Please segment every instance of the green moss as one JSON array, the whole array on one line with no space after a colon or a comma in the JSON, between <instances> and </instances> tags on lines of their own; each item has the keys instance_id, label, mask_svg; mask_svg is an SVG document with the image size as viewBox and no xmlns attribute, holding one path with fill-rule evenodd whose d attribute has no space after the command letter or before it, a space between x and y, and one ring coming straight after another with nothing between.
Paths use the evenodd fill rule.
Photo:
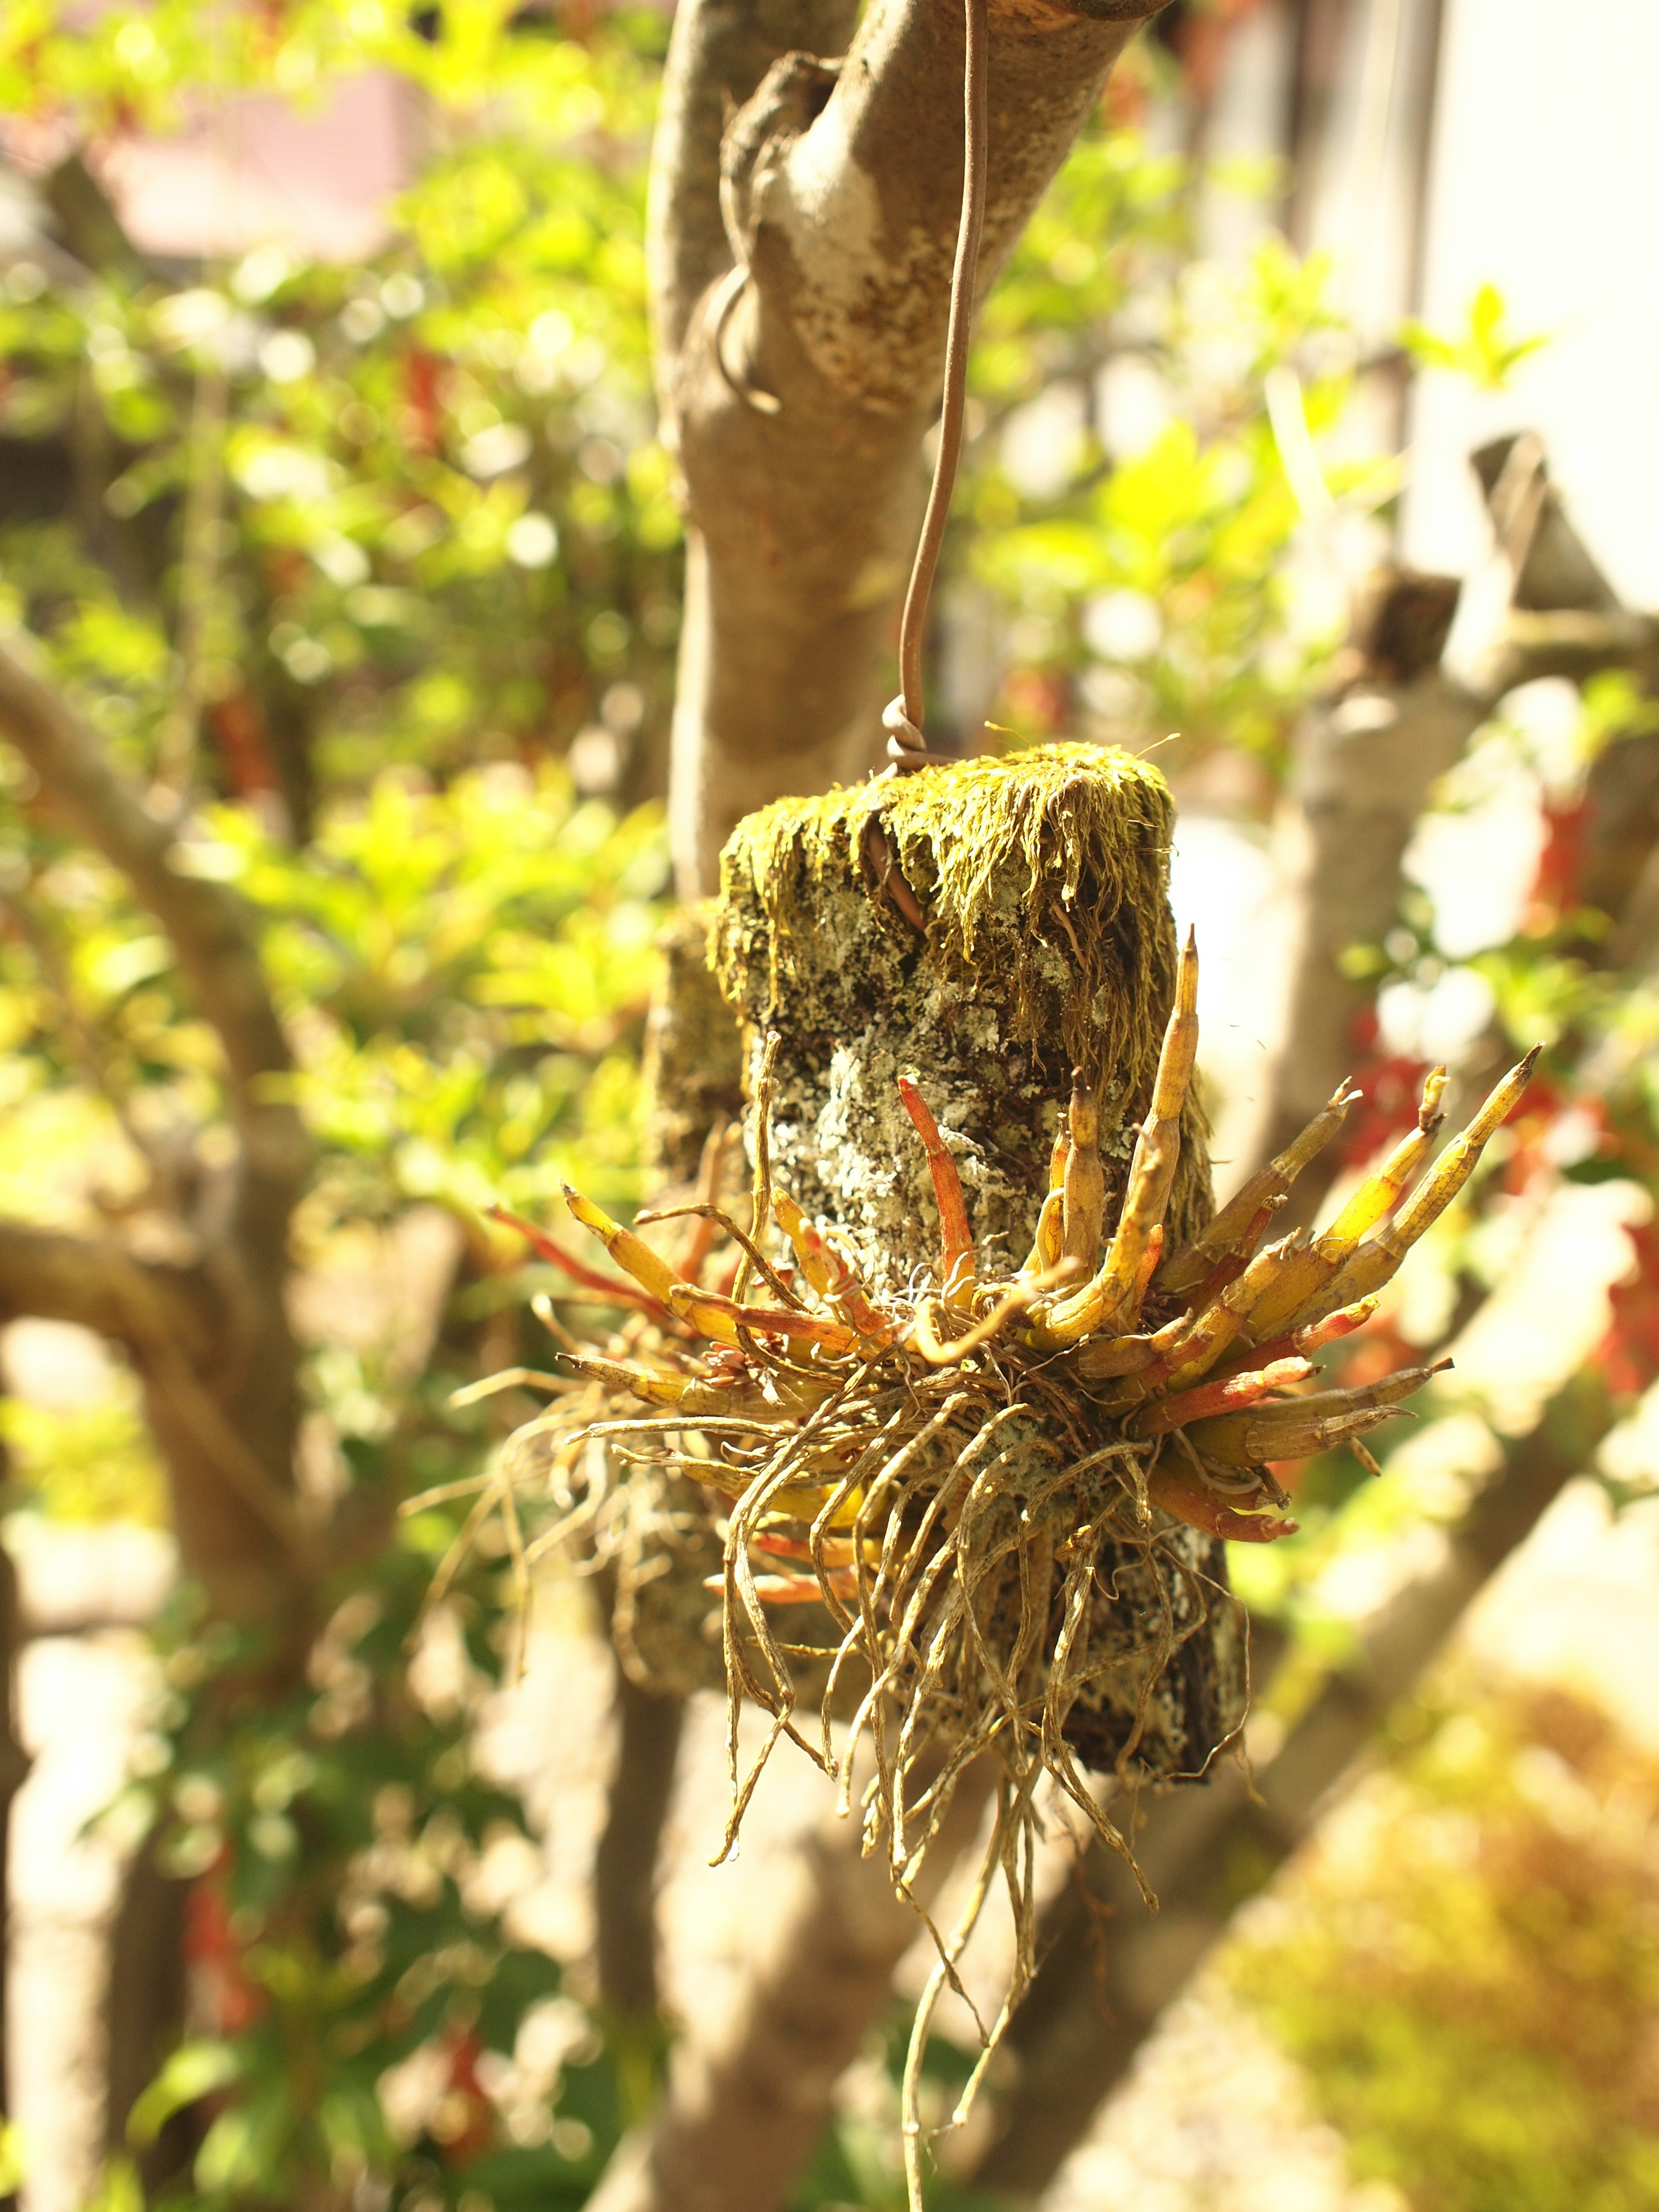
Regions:
<instances>
[{"instance_id":1,"label":"green moss","mask_svg":"<svg viewBox=\"0 0 1659 2212\"><path fill-rule=\"evenodd\" d=\"M860 856L867 824L878 820L929 915L929 941L946 969L1007 1005L1012 1036L1035 1041L1059 999L1065 1047L1097 1082L1114 1073L1137 1085L1151 1078L1162 1032L1148 1010L1169 1007L1176 951L1168 917L1166 882L1174 803L1158 770L1115 749L1065 743L1001 757L944 765L809 799L780 800L741 822L721 860L727 922L716 950L723 983L731 995L735 969L754 949L745 931L730 927L732 894L750 887L766 920L768 981L775 997L782 977L800 969L804 941L819 932L830 887L866 877Z\"/></svg>"}]
</instances>

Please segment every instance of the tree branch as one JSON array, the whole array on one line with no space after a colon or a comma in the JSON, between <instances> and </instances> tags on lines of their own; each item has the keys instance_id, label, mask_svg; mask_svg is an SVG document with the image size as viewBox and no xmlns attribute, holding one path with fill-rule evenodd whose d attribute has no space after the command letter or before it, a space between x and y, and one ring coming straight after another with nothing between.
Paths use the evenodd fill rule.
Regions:
<instances>
[{"instance_id":1,"label":"tree branch","mask_svg":"<svg viewBox=\"0 0 1659 2212\"><path fill-rule=\"evenodd\" d=\"M619 1662L617 1674L617 1763L610 1793L609 1816L596 1853L594 1880L599 1982L602 2003L623 2033L657 2032L659 2014L655 1901L659 1848L671 1801L684 1715L685 1699L673 1693L655 1693L635 1684Z\"/></svg>"},{"instance_id":2,"label":"tree branch","mask_svg":"<svg viewBox=\"0 0 1659 2212\"><path fill-rule=\"evenodd\" d=\"M828 1820L789 1857L781 1881L757 1903L753 1949L738 2002L725 2021L678 2046L665 2103L651 2126L623 2142L586 2212L775 2212L830 2116L834 2088L887 2001L893 1972L921 1928L916 1912L895 1897L881 1853L863 1858L858 1818ZM966 1772L915 1883L919 1902L927 1905L979 1824L992 1779L983 1760Z\"/></svg>"},{"instance_id":3,"label":"tree branch","mask_svg":"<svg viewBox=\"0 0 1659 2212\"><path fill-rule=\"evenodd\" d=\"M857 774L875 757L888 638L921 508L921 440L939 390L962 170L963 15L949 0L882 0L868 9L838 70L798 52L778 60L726 131L720 157L721 236L714 228L709 159L713 116L762 50L737 39L723 0L690 0L677 17L665 136L659 144L653 247L663 416L683 468L690 534L671 800L678 882L688 896L713 887L716 854L736 820L768 799ZM991 0L989 61L989 175L979 289L990 284L1096 100L1113 60L1158 0L1109 0L1091 13L1045 0ZM820 29L840 30L846 13L826 1L811 12Z\"/></svg>"},{"instance_id":4,"label":"tree branch","mask_svg":"<svg viewBox=\"0 0 1659 2212\"><path fill-rule=\"evenodd\" d=\"M0 1321L26 1316L78 1324L136 1352L146 1335L141 1317L151 1314L171 1331L181 1352L204 1354L211 1334L199 1302L190 1297L183 1271L140 1261L120 1246L0 1218Z\"/></svg>"},{"instance_id":5,"label":"tree branch","mask_svg":"<svg viewBox=\"0 0 1659 2212\"><path fill-rule=\"evenodd\" d=\"M289 1073L292 1062L242 904L226 887L183 872L180 849L171 830L148 812L137 793L111 766L97 741L54 689L25 665L13 649L0 644L0 730L38 775L44 796L58 816L125 876L135 896L167 933L200 1012L217 1034L223 1051L232 1113L239 1129L262 1229L274 1198L283 1222L307 1163L308 1146L293 1107L261 1095L264 1079Z\"/></svg>"},{"instance_id":6,"label":"tree branch","mask_svg":"<svg viewBox=\"0 0 1659 2212\"><path fill-rule=\"evenodd\" d=\"M696 304L732 265L720 204L720 147L727 121L755 93L774 63L792 52L838 56L852 40L859 0L695 0L677 12L652 154L648 240L656 348L665 365L678 360Z\"/></svg>"}]
</instances>

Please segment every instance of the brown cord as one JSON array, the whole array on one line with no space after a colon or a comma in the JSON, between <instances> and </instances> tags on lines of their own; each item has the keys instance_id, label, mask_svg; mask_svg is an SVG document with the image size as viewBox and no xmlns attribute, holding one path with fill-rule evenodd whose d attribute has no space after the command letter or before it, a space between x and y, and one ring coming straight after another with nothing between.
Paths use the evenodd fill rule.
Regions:
<instances>
[{"instance_id":1,"label":"brown cord","mask_svg":"<svg viewBox=\"0 0 1659 2212\"><path fill-rule=\"evenodd\" d=\"M943 396L935 470L902 617L900 636L901 694L884 709L888 761L899 770L915 769L927 762L921 665L927 614L950 508L963 439L972 304L986 196L988 119L987 69L988 0L965 0L964 155L962 206L951 283Z\"/></svg>"}]
</instances>

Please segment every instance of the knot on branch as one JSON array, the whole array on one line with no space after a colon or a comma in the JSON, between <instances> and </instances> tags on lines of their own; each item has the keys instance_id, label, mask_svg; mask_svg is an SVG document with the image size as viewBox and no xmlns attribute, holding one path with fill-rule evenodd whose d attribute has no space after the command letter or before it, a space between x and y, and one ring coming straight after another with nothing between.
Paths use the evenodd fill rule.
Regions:
<instances>
[{"instance_id":1,"label":"knot on branch","mask_svg":"<svg viewBox=\"0 0 1659 2212\"><path fill-rule=\"evenodd\" d=\"M734 261L747 269L760 223L759 208L768 186L797 142L824 109L838 79L841 64L803 52L790 52L773 64L754 94L734 114L721 141L720 197L722 220Z\"/></svg>"}]
</instances>

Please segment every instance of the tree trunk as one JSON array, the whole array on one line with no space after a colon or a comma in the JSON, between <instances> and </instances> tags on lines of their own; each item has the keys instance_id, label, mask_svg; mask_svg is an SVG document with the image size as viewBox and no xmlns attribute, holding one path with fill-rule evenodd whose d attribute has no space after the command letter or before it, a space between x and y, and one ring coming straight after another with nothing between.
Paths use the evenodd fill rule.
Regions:
<instances>
[{"instance_id":1,"label":"tree trunk","mask_svg":"<svg viewBox=\"0 0 1659 2212\"><path fill-rule=\"evenodd\" d=\"M688 0L677 15L653 164L651 259L663 426L683 472L689 532L687 592L672 745L671 813L678 883L688 897L713 890L717 854L739 817L770 799L856 775L876 758L892 619L921 509L921 441L939 392L962 171L963 18L958 0L875 0L852 35L856 9L839 0L741 8L735 0ZM1111 64L1157 0L991 0L989 64L989 170L980 289L992 282L1096 100Z\"/></svg>"},{"instance_id":2,"label":"tree trunk","mask_svg":"<svg viewBox=\"0 0 1659 2212\"><path fill-rule=\"evenodd\" d=\"M594 1876L599 1991L605 2011L624 2033L656 2032L659 2011L654 1904L659 1846L670 1802L684 1711L684 1698L643 1689L618 1665L617 1681L617 1762L610 1792L610 1815L598 1850Z\"/></svg>"},{"instance_id":3,"label":"tree trunk","mask_svg":"<svg viewBox=\"0 0 1659 2212\"><path fill-rule=\"evenodd\" d=\"M1364 1058L1358 1027L1373 1009L1374 985L1348 969L1350 951L1379 945L1398 918L1407 846L1436 782L1453 768L1506 692L1533 678L1559 674L1580 681L1601 667L1629 666L1650 684L1659 673L1659 636L1651 623L1626 614L1570 522L1534 439L1510 439L1483 448L1471 459L1492 510L1496 549L1488 572L1463 588L1453 579L1386 570L1364 595L1336 690L1305 716L1275 832L1277 876L1291 888L1296 916L1288 1013L1249 1167L1279 1152ZM1333 1148L1297 1180L1284 1224L1310 1222L1340 1163ZM1584 896L1609 912L1620 911L1631 889L1611 866L1607 880L1585 884ZM1624 763L1622 745L1601 770L1615 781Z\"/></svg>"},{"instance_id":4,"label":"tree trunk","mask_svg":"<svg viewBox=\"0 0 1659 2212\"><path fill-rule=\"evenodd\" d=\"M881 1860L861 1857L856 1822L828 1819L758 1892L753 1945L741 1990L727 2016L714 2025L701 2022L675 2051L666 2099L653 2125L626 2139L587 2207L587 2212L777 2212L830 2118L834 2089L890 2002L893 1972L920 1931L915 1911L895 1897ZM919 1904L930 1905L953 1861L974 1840L991 1778L969 1771L915 1887Z\"/></svg>"},{"instance_id":5,"label":"tree trunk","mask_svg":"<svg viewBox=\"0 0 1659 2212\"><path fill-rule=\"evenodd\" d=\"M101 2009L106 2051L106 2153L131 2154L125 2131L131 2109L185 2030L187 1992L185 1952L188 1884L161 1871L152 1837L144 1842L126 1869L111 1936L109 1965ZM140 2156L140 2173L147 2191L155 2191L185 2172L201 2134L189 2110L173 2114Z\"/></svg>"}]
</instances>

